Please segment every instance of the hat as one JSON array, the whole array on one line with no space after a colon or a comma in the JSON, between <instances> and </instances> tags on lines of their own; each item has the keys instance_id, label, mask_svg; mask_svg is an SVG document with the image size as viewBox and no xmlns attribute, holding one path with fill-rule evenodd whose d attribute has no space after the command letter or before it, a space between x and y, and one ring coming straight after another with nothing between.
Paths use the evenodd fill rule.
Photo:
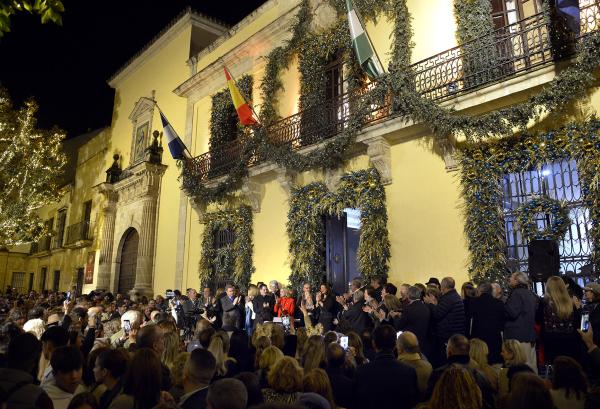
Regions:
<instances>
[{"instance_id":1,"label":"hat","mask_svg":"<svg viewBox=\"0 0 600 409\"><path fill-rule=\"evenodd\" d=\"M600 284L596 283L588 283L584 288L584 290L589 291L591 291L597 295L600 295Z\"/></svg>"},{"instance_id":2,"label":"hat","mask_svg":"<svg viewBox=\"0 0 600 409\"><path fill-rule=\"evenodd\" d=\"M439 287L440 286L440 282L437 278L433 277L430 277L428 283L427 281L426 285L434 284Z\"/></svg>"},{"instance_id":3,"label":"hat","mask_svg":"<svg viewBox=\"0 0 600 409\"><path fill-rule=\"evenodd\" d=\"M331 409L331 406L327 400L322 396L315 393L309 392L311 393L304 393L300 394L296 401L296 404L302 405L306 404L310 404L310 407L324 409Z\"/></svg>"}]
</instances>

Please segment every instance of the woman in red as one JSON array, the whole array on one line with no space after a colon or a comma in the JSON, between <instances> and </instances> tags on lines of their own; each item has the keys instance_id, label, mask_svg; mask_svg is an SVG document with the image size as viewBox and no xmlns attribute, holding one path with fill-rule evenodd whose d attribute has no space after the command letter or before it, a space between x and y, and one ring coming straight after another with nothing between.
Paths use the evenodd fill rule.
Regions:
<instances>
[{"instance_id":1,"label":"woman in red","mask_svg":"<svg viewBox=\"0 0 600 409\"><path fill-rule=\"evenodd\" d=\"M277 301L274 307L274 311L278 317L287 316L293 317L295 309L295 299L289 296L289 288L281 288L281 297L277 299Z\"/></svg>"}]
</instances>

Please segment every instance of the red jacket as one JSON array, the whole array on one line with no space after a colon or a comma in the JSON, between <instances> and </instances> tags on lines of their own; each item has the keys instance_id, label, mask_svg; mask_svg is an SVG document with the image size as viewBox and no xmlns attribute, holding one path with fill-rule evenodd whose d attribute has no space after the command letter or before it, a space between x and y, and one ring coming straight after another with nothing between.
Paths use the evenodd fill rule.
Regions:
<instances>
[{"instance_id":1,"label":"red jacket","mask_svg":"<svg viewBox=\"0 0 600 409\"><path fill-rule=\"evenodd\" d=\"M275 305L274 310L278 317L285 315L294 316L295 304L295 299L290 297L280 297Z\"/></svg>"}]
</instances>

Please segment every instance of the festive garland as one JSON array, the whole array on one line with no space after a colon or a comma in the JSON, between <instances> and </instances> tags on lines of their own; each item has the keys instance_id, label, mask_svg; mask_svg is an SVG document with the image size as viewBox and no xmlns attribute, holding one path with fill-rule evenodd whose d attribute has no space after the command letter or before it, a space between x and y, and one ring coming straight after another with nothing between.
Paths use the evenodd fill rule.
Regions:
<instances>
[{"instance_id":1,"label":"festive garland","mask_svg":"<svg viewBox=\"0 0 600 409\"><path fill-rule=\"evenodd\" d=\"M247 206L241 206L236 209L219 211L206 214L204 219L205 227L202 240L201 256L199 266L199 278L202 286L208 285L215 274L230 274L233 281L243 289L247 288L254 270L252 259L253 250L252 210ZM220 249L215 249L215 232L227 229L233 230L234 236L233 244Z\"/></svg>"},{"instance_id":2,"label":"festive garland","mask_svg":"<svg viewBox=\"0 0 600 409\"><path fill-rule=\"evenodd\" d=\"M337 192L330 192L323 183L316 182L293 190L288 214L287 231L289 238L289 248L291 260L291 269L290 282L294 288L300 288L306 280L316 287L322 282L325 262L323 252L325 246L322 215L341 215L345 208L355 208L361 210L361 225L359 246L357 253L358 269L363 278L369 279L376 276L387 277L390 248L387 227L387 213L385 197L385 190L375 169L371 168L345 174L341 179Z\"/></svg>"},{"instance_id":3,"label":"festive garland","mask_svg":"<svg viewBox=\"0 0 600 409\"><path fill-rule=\"evenodd\" d=\"M582 124L570 124L558 130L531 135L524 134L483 143L465 143L460 151L460 179L462 194L464 201L465 229L470 257L470 273L475 282L487 280L505 280L506 254L505 223L502 202L502 188L500 182L503 175L535 168L545 163L567 159L576 160L583 198L583 205L589 209L589 218L592 226L589 233L593 248L592 256L596 271L600 270L600 120L594 118Z\"/></svg>"},{"instance_id":4,"label":"festive garland","mask_svg":"<svg viewBox=\"0 0 600 409\"><path fill-rule=\"evenodd\" d=\"M523 234L523 236L527 241L543 239L544 240L561 240L565 235L569 229L571 222L569 215L569 211L564 204L557 200L545 197L537 197L521 205L516 212L516 217L517 223ZM552 223L544 229L540 231L536 220L536 215L541 213L551 215Z\"/></svg>"},{"instance_id":5,"label":"festive garland","mask_svg":"<svg viewBox=\"0 0 600 409\"><path fill-rule=\"evenodd\" d=\"M341 133L307 155L296 152L287 145L276 145L268 136L268 127L279 118L277 111L277 97L283 86L279 74L290 62L294 56L302 52L305 56L300 65L303 108L311 109L320 97L309 97L307 90L313 90L321 78L317 75L312 75L315 71L301 64L310 62L306 55L322 56L331 53L330 40L335 39L335 44L343 44L342 38L348 38L348 28L343 15L333 29L320 34L311 33L308 28L312 19L310 0L303 0L291 28L292 36L284 45L275 49L268 55L265 74L260 87L263 101L260 117L263 126L254 130L254 135L241 143L240 160L229 169L228 176L213 187L208 188L200 178L201 170L187 163L182 170L183 188L187 193L203 202L221 201L228 194L239 188L243 178L248 175L247 165L254 158L274 162L290 170L303 171L318 168L334 168L339 166L363 126L363 119L369 112L370 106L384 100L389 94L393 96L393 113L398 117L426 124L443 144L449 135L464 136L470 141L481 141L493 136L510 137L516 130L526 130L528 122L539 119L541 113L558 111L576 98L582 96L595 80L593 72L600 64L600 31L593 32L579 42L577 55L574 62L541 90L526 101L479 116L458 115L451 109L444 108L421 96L414 87L410 58L412 43L411 17L406 6L406 0L365 0L364 5L381 4L370 9L391 16L394 24L390 73L381 78L373 89L357 101L351 112L349 121ZM473 16L482 15L478 8L486 5L482 0L464 0L465 4L473 1L476 8L461 13L461 6L457 4L458 35L468 37L475 34L466 29ZM373 16L368 10L360 9L363 15ZM492 37L484 37L480 41L480 46ZM349 41L343 49L348 50L350 46ZM338 0L330 0L331 4L337 4ZM484 31L484 23L478 30ZM473 76L472 81L480 81Z\"/></svg>"}]
</instances>

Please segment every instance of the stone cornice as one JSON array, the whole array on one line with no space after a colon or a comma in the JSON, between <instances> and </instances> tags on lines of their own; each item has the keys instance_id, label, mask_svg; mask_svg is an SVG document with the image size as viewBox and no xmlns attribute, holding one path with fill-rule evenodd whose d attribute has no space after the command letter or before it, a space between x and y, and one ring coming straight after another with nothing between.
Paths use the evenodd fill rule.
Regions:
<instances>
[{"instance_id":1,"label":"stone cornice","mask_svg":"<svg viewBox=\"0 0 600 409\"><path fill-rule=\"evenodd\" d=\"M107 81L111 88L116 88L121 81L141 66L151 57L163 48L176 36L183 30L190 25L207 31L217 35L221 35L226 32L227 27L215 20L197 13L188 8L177 17L152 40L135 55Z\"/></svg>"},{"instance_id":2,"label":"stone cornice","mask_svg":"<svg viewBox=\"0 0 600 409\"><path fill-rule=\"evenodd\" d=\"M223 71L223 62L227 65L233 76L238 77L267 62L263 60L270 51L288 39L290 35L289 31L290 23L294 16L298 4L296 0L283 3L290 6L279 17L241 43L231 50L220 56L196 73L197 64L204 58L208 58L214 50L232 38L241 30L247 26L265 11L280 3L280 0L270 0L225 34L188 61L192 72L191 77L181 84L173 91L176 95L196 100L213 93L226 86Z\"/></svg>"}]
</instances>

